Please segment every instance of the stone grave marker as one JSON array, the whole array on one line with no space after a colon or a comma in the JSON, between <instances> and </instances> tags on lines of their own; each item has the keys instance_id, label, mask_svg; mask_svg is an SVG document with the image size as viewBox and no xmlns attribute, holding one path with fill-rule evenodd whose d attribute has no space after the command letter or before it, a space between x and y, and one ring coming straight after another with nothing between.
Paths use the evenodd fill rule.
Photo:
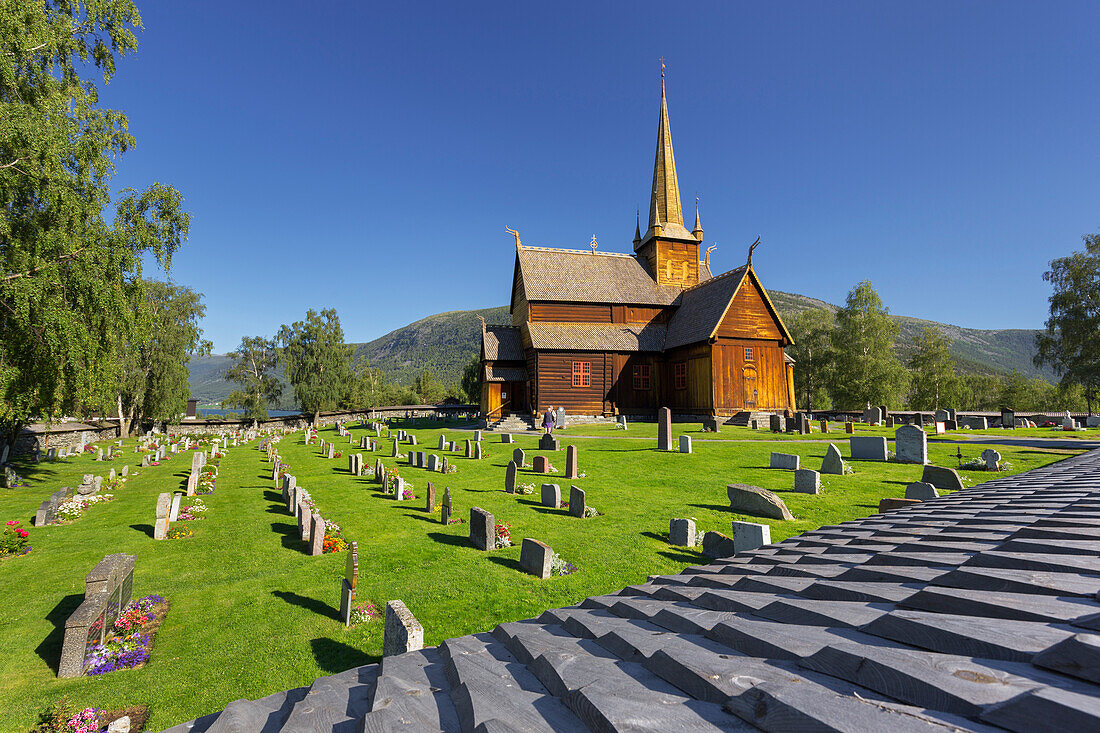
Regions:
<instances>
[{"instance_id":1,"label":"stone grave marker","mask_svg":"<svg viewBox=\"0 0 1100 733\"><path fill-rule=\"evenodd\" d=\"M797 470L800 466L800 456L796 455L773 452L770 455L770 462L769 467L772 468L788 470Z\"/></svg>"},{"instance_id":2,"label":"stone grave marker","mask_svg":"<svg viewBox=\"0 0 1100 733\"><path fill-rule=\"evenodd\" d=\"M738 513L784 520L790 520L794 519L782 499L772 492L762 488L740 483L727 484L727 493L731 510Z\"/></svg>"},{"instance_id":3,"label":"stone grave marker","mask_svg":"<svg viewBox=\"0 0 1100 733\"><path fill-rule=\"evenodd\" d=\"M870 425L876 425L883 421L882 410L878 407L869 407L863 411L863 421Z\"/></svg>"},{"instance_id":4,"label":"stone grave marker","mask_svg":"<svg viewBox=\"0 0 1100 733\"><path fill-rule=\"evenodd\" d=\"M129 468L128 463L127 465L123 465L121 471L121 476L124 477L128 477L129 472Z\"/></svg>"},{"instance_id":5,"label":"stone grave marker","mask_svg":"<svg viewBox=\"0 0 1100 733\"><path fill-rule=\"evenodd\" d=\"M679 451L683 454L692 454L692 440L690 436L683 434L679 436Z\"/></svg>"},{"instance_id":6,"label":"stone grave marker","mask_svg":"<svg viewBox=\"0 0 1100 733\"><path fill-rule=\"evenodd\" d=\"M944 435L946 432L946 424L940 421L934 422L935 435Z\"/></svg>"},{"instance_id":7,"label":"stone grave marker","mask_svg":"<svg viewBox=\"0 0 1100 733\"><path fill-rule=\"evenodd\" d=\"M318 556L323 554L323 544L326 528L325 521L321 515L316 512L312 514L311 524L310 551L310 556Z\"/></svg>"},{"instance_id":8,"label":"stone grave marker","mask_svg":"<svg viewBox=\"0 0 1100 733\"><path fill-rule=\"evenodd\" d=\"M533 472L546 474L550 472L549 467L550 465L547 457L539 455L534 457L533 462Z\"/></svg>"},{"instance_id":9,"label":"stone grave marker","mask_svg":"<svg viewBox=\"0 0 1100 733\"><path fill-rule=\"evenodd\" d=\"M330 459L334 458L335 452L335 445L331 442L326 445L326 458Z\"/></svg>"},{"instance_id":10,"label":"stone grave marker","mask_svg":"<svg viewBox=\"0 0 1100 733\"><path fill-rule=\"evenodd\" d=\"M830 444L824 457L820 473L832 475L845 475L845 464L839 450L834 444Z\"/></svg>"},{"instance_id":11,"label":"stone grave marker","mask_svg":"<svg viewBox=\"0 0 1100 733\"><path fill-rule=\"evenodd\" d=\"M782 422L782 418L777 414L769 415L769 430L774 433L782 432L783 427Z\"/></svg>"},{"instance_id":12,"label":"stone grave marker","mask_svg":"<svg viewBox=\"0 0 1100 733\"><path fill-rule=\"evenodd\" d=\"M732 530L734 555L757 549L771 543L770 536L770 526L765 524L737 521L732 521Z\"/></svg>"},{"instance_id":13,"label":"stone grave marker","mask_svg":"<svg viewBox=\"0 0 1100 733\"><path fill-rule=\"evenodd\" d=\"M140 467L145 468L150 467L151 462L149 454L143 454L141 460Z\"/></svg>"},{"instance_id":14,"label":"stone grave marker","mask_svg":"<svg viewBox=\"0 0 1100 733\"><path fill-rule=\"evenodd\" d=\"M496 537L494 515L478 507L473 507L470 511L470 528L469 537L471 542L476 549L487 551L495 549Z\"/></svg>"},{"instance_id":15,"label":"stone grave marker","mask_svg":"<svg viewBox=\"0 0 1100 733\"><path fill-rule=\"evenodd\" d=\"M890 428L895 428L895 418L892 416L887 416L885 419L885 427Z\"/></svg>"},{"instance_id":16,"label":"stone grave marker","mask_svg":"<svg viewBox=\"0 0 1100 733\"><path fill-rule=\"evenodd\" d=\"M584 518L586 505L585 500L585 491L576 486L571 486L570 490L569 509L569 513L573 516L579 518Z\"/></svg>"},{"instance_id":17,"label":"stone grave marker","mask_svg":"<svg viewBox=\"0 0 1100 733\"><path fill-rule=\"evenodd\" d=\"M556 412L555 429L565 429L567 426L566 419L566 415L564 407L558 407Z\"/></svg>"},{"instance_id":18,"label":"stone grave marker","mask_svg":"<svg viewBox=\"0 0 1100 733\"><path fill-rule=\"evenodd\" d=\"M106 626L108 593L102 592L85 596L83 603L70 615L66 622L61 657L58 672L58 678L68 678L82 676L86 670L85 661L88 648L102 642Z\"/></svg>"},{"instance_id":19,"label":"stone grave marker","mask_svg":"<svg viewBox=\"0 0 1100 733\"><path fill-rule=\"evenodd\" d=\"M513 450L512 461L516 463L517 467L523 467L525 463L525 453L521 448L517 448Z\"/></svg>"},{"instance_id":20,"label":"stone grave marker","mask_svg":"<svg viewBox=\"0 0 1100 733\"><path fill-rule=\"evenodd\" d=\"M560 450L560 445L558 439L551 434L544 434L540 439L538 449L544 451L556 451Z\"/></svg>"},{"instance_id":21,"label":"stone grave marker","mask_svg":"<svg viewBox=\"0 0 1100 733\"><path fill-rule=\"evenodd\" d=\"M174 492L173 495L169 517L169 523L177 521L181 501L183 494L179 492Z\"/></svg>"},{"instance_id":22,"label":"stone grave marker","mask_svg":"<svg viewBox=\"0 0 1100 733\"><path fill-rule=\"evenodd\" d=\"M927 435L923 429L913 425L906 425L898 428L895 432L895 448L897 461L904 463L914 463L922 465L928 462Z\"/></svg>"},{"instance_id":23,"label":"stone grave marker","mask_svg":"<svg viewBox=\"0 0 1100 733\"><path fill-rule=\"evenodd\" d=\"M386 613L384 623L383 657L393 656L412 651L423 649L423 628L401 600L392 600L387 602Z\"/></svg>"},{"instance_id":24,"label":"stone grave marker","mask_svg":"<svg viewBox=\"0 0 1100 733\"><path fill-rule=\"evenodd\" d=\"M937 488L947 490L962 490L964 486L956 470L949 468L930 465L925 465L921 480L923 482L931 484Z\"/></svg>"},{"instance_id":25,"label":"stone grave marker","mask_svg":"<svg viewBox=\"0 0 1100 733\"><path fill-rule=\"evenodd\" d=\"M672 450L672 414L670 408L666 407L661 407L658 412L658 450L664 451L668 451Z\"/></svg>"},{"instance_id":26,"label":"stone grave marker","mask_svg":"<svg viewBox=\"0 0 1100 733\"><path fill-rule=\"evenodd\" d=\"M848 434L854 434L855 430L854 429L854 423L848 420L845 424L845 432Z\"/></svg>"},{"instance_id":27,"label":"stone grave marker","mask_svg":"<svg viewBox=\"0 0 1100 733\"><path fill-rule=\"evenodd\" d=\"M434 472L439 472L440 462L439 456L435 454L430 454L427 459L426 466L427 470Z\"/></svg>"},{"instance_id":28,"label":"stone grave marker","mask_svg":"<svg viewBox=\"0 0 1100 733\"><path fill-rule=\"evenodd\" d=\"M794 491L800 493L815 494L819 494L821 489L819 472L809 469L799 469L795 471Z\"/></svg>"},{"instance_id":29,"label":"stone grave marker","mask_svg":"<svg viewBox=\"0 0 1100 733\"><path fill-rule=\"evenodd\" d=\"M435 509L435 488L433 482L427 482L425 501L425 511L429 513L433 513Z\"/></svg>"},{"instance_id":30,"label":"stone grave marker","mask_svg":"<svg viewBox=\"0 0 1100 733\"><path fill-rule=\"evenodd\" d=\"M479 442L483 440L482 431L480 430L475 430L473 439L475 442Z\"/></svg>"},{"instance_id":31,"label":"stone grave marker","mask_svg":"<svg viewBox=\"0 0 1100 733\"><path fill-rule=\"evenodd\" d=\"M720 423L717 417L713 416L703 418L703 430L716 433L720 432Z\"/></svg>"},{"instance_id":32,"label":"stone grave marker","mask_svg":"<svg viewBox=\"0 0 1100 733\"><path fill-rule=\"evenodd\" d=\"M945 430L953 431L958 429L958 422L955 420L948 420L943 423Z\"/></svg>"},{"instance_id":33,"label":"stone grave marker","mask_svg":"<svg viewBox=\"0 0 1100 733\"><path fill-rule=\"evenodd\" d=\"M685 518L674 518L670 520L670 533L669 531L670 544L686 547L694 547L696 534L695 524L693 520Z\"/></svg>"},{"instance_id":34,"label":"stone grave marker","mask_svg":"<svg viewBox=\"0 0 1100 733\"><path fill-rule=\"evenodd\" d=\"M939 494L934 485L922 481L909 484L906 489L905 496L906 499L923 501L938 498Z\"/></svg>"},{"instance_id":35,"label":"stone grave marker","mask_svg":"<svg viewBox=\"0 0 1100 733\"><path fill-rule=\"evenodd\" d=\"M506 469L505 482L505 490L507 493L514 494L516 489L517 469L517 465L514 460L509 462Z\"/></svg>"},{"instance_id":36,"label":"stone grave marker","mask_svg":"<svg viewBox=\"0 0 1100 733\"><path fill-rule=\"evenodd\" d=\"M437 448L439 450L444 450L446 443L445 436L441 434L438 439L438 443Z\"/></svg>"},{"instance_id":37,"label":"stone grave marker","mask_svg":"<svg viewBox=\"0 0 1100 733\"><path fill-rule=\"evenodd\" d=\"M879 503L878 512L881 514L886 512L920 503L920 500L899 498L882 498Z\"/></svg>"},{"instance_id":38,"label":"stone grave marker","mask_svg":"<svg viewBox=\"0 0 1100 733\"><path fill-rule=\"evenodd\" d=\"M154 528L154 540L162 540L166 538L169 521L170 508L172 496L169 492L159 494L156 506L156 518Z\"/></svg>"},{"instance_id":39,"label":"stone grave marker","mask_svg":"<svg viewBox=\"0 0 1100 733\"><path fill-rule=\"evenodd\" d=\"M854 459L878 461L886 461L888 456L887 449L887 438L884 436L855 436L850 439L850 447L851 457Z\"/></svg>"},{"instance_id":40,"label":"stone grave marker","mask_svg":"<svg viewBox=\"0 0 1100 733\"><path fill-rule=\"evenodd\" d=\"M570 479L575 479L579 477L578 464L578 448L574 445L569 445L566 450L566 467L565 478Z\"/></svg>"},{"instance_id":41,"label":"stone grave marker","mask_svg":"<svg viewBox=\"0 0 1100 733\"><path fill-rule=\"evenodd\" d=\"M1015 423L1016 419L1014 411L1002 407L1001 412L1001 428L1015 428Z\"/></svg>"},{"instance_id":42,"label":"stone grave marker","mask_svg":"<svg viewBox=\"0 0 1100 733\"><path fill-rule=\"evenodd\" d=\"M99 461L103 461L103 449L98 447L97 451L96 456L94 460Z\"/></svg>"},{"instance_id":43,"label":"stone grave marker","mask_svg":"<svg viewBox=\"0 0 1100 733\"><path fill-rule=\"evenodd\" d=\"M554 554L551 548L545 544L531 538L524 538L521 547L520 565L523 570L542 579L548 579L551 574L551 562Z\"/></svg>"},{"instance_id":44,"label":"stone grave marker","mask_svg":"<svg viewBox=\"0 0 1100 733\"><path fill-rule=\"evenodd\" d=\"M109 472L108 477L108 482L114 482L116 478L116 470L112 467Z\"/></svg>"},{"instance_id":45,"label":"stone grave marker","mask_svg":"<svg viewBox=\"0 0 1100 733\"><path fill-rule=\"evenodd\" d=\"M403 501L404 499L403 495L405 482L403 478L399 476L394 478L393 485L393 496L396 501Z\"/></svg>"},{"instance_id":46,"label":"stone grave marker","mask_svg":"<svg viewBox=\"0 0 1100 733\"><path fill-rule=\"evenodd\" d=\"M392 450L391 457L396 459L399 455L399 445L398 440L394 439L392 445Z\"/></svg>"},{"instance_id":47,"label":"stone grave marker","mask_svg":"<svg viewBox=\"0 0 1100 733\"><path fill-rule=\"evenodd\" d=\"M560 508L561 497L559 484L545 483L541 485L541 503L543 506L550 507L555 509Z\"/></svg>"},{"instance_id":48,"label":"stone grave marker","mask_svg":"<svg viewBox=\"0 0 1100 733\"><path fill-rule=\"evenodd\" d=\"M452 500L449 488L446 486L441 504L441 523L447 526L450 522L452 507Z\"/></svg>"},{"instance_id":49,"label":"stone grave marker","mask_svg":"<svg viewBox=\"0 0 1100 733\"><path fill-rule=\"evenodd\" d=\"M514 443L514 436L509 433L503 433L501 436L501 442L505 444L510 444Z\"/></svg>"},{"instance_id":50,"label":"stone grave marker","mask_svg":"<svg viewBox=\"0 0 1100 733\"><path fill-rule=\"evenodd\" d=\"M417 439L418 438L414 435L410 434L408 437L408 441L410 445L415 446L418 444Z\"/></svg>"},{"instance_id":51,"label":"stone grave marker","mask_svg":"<svg viewBox=\"0 0 1100 733\"><path fill-rule=\"evenodd\" d=\"M620 415L618 422L624 430L628 429L627 415Z\"/></svg>"},{"instance_id":52,"label":"stone grave marker","mask_svg":"<svg viewBox=\"0 0 1100 733\"><path fill-rule=\"evenodd\" d=\"M713 531L709 531L704 534L703 541L703 554L709 557L714 558L732 557L735 553L734 540L722 533Z\"/></svg>"},{"instance_id":53,"label":"stone grave marker","mask_svg":"<svg viewBox=\"0 0 1100 733\"><path fill-rule=\"evenodd\" d=\"M481 442L475 442L473 446L473 456L472 456L474 460L481 460L483 456L483 447Z\"/></svg>"},{"instance_id":54,"label":"stone grave marker","mask_svg":"<svg viewBox=\"0 0 1100 733\"><path fill-rule=\"evenodd\" d=\"M999 463L1001 456L999 452L994 449L984 449L981 455L982 460L984 461L988 470L995 471L999 471Z\"/></svg>"},{"instance_id":55,"label":"stone grave marker","mask_svg":"<svg viewBox=\"0 0 1100 733\"><path fill-rule=\"evenodd\" d=\"M473 454L472 449L473 441L469 439L465 439L465 445L464 458L472 458Z\"/></svg>"},{"instance_id":56,"label":"stone grave marker","mask_svg":"<svg viewBox=\"0 0 1100 733\"><path fill-rule=\"evenodd\" d=\"M358 561L357 542L353 541L348 543L345 575L341 582L340 616L346 627L350 626L350 615L356 599L358 574Z\"/></svg>"},{"instance_id":57,"label":"stone grave marker","mask_svg":"<svg viewBox=\"0 0 1100 733\"><path fill-rule=\"evenodd\" d=\"M440 472L446 474L448 471L449 464L447 456L443 456L441 460Z\"/></svg>"},{"instance_id":58,"label":"stone grave marker","mask_svg":"<svg viewBox=\"0 0 1100 733\"><path fill-rule=\"evenodd\" d=\"M300 540L306 542L310 542L312 529L311 521L312 517L310 508L306 505L304 501L299 501L297 515Z\"/></svg>"}]
</instances>

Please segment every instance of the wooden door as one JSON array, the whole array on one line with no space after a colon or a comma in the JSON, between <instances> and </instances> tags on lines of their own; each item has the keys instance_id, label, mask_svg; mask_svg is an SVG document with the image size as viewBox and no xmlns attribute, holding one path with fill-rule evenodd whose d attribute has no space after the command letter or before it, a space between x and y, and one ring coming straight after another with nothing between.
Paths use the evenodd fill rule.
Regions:
<instances>
[{"instance_id":1,"label":"wooden door","mask_svg":"<svg viewBox=\"0 0 1100 733\"><path fill-rule=\"evenodd\" d=\"M501 397L501 383L491 382L485 383L486 393L486 403L485 407L486 413L486 418L492 420L500 417Z\"/></svg>"},{"instance_id":2,"label":"wooden door","mask_svg":"<svg viewBox=\"0 0 1100 733\"><path fill-rule=\"evenodd\" d=\"M755 366L749 365L743 368L744 403L746 408L753 409L757 406L758 399L757 372Z\"/></svg>"}]
</instances>

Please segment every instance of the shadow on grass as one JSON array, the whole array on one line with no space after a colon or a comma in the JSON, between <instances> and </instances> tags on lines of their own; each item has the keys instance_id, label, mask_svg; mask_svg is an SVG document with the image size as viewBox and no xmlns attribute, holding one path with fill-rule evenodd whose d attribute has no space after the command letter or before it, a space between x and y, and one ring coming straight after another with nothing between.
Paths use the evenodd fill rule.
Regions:
<instances>
[{"instance_id":1,"label":"shadow on grass","mask_svg":"<svg viewBox=\"0 0 1100 733\"><path fill-rule=\"evenodd\" d=\"M325 617L339 620L339 610L319 600L305 596L289 591L281 591L277 590L271 592L274 596L292 605L298 606L312 612Z\"/></svg>"},{"instance_id":2,"label":"shadow on grass","mask_svg":"<svg viewBox=\"0 0 1100 733\"><path fill-rule=\"evenodd\" d=\"M438 517L438 513L429 514L424 512L422 513L406 513L405 516L414 519L428 523L440 525L440 521Z\"/></svg>"},{"instance_id":3,"label":"shadow on grass","mask_svg":"<svg viewBox=\"0 0 1100 733\"><path fill-rule=\"evenodd\" d=\"M705 556L698 555L684 551L658 551L657 554L678 563L685 563L691 565L705 564L711 560Z\"/></svg>"},{"instance_id":4,"label":"shadow on grass","mask_svg":"<svg viewBox=\"0 0 1100 733\"><path fill-rule=\"evenodd\" d=\"M687 506L704 509L727 512L731 510L729 505L699 504L690 504Z\"/></svg>"},{"instance_id":5,"label":"shadow on grass","mask_svg":"<svg viewBox=\"0 0 1100 733\"><path fill-rule=\"evenodd\" d=\"M66 621L73 612L80 606L84 599L84 594L71 594L64 597L47 616L46 620L52 624L53 628L43 641L36 647L35 651L38 655L50 668L56 675L59 666Z\"/></svg>"},{"instance_id":6,"label":"shadow on grass","mask_svg":"<svg viewBox=\"0 0 1100 733\"><path fill-rule=\"evenodd\" d=\"M668 535L663 535L655 532L647 531L641 533L641 536L656 540L667 544L669 540Z\"/></svg>"},{"instance_id":7,"label":"shadow on grass","mask_svg":"<svg viewBox=\"0 0 1100 733\"><path fill-rule=\"evenodd\" d=\"M536 504L533 508L536 513L563 516L570 516L568 509L555 508L551 507L543 506L539 503L534 503Z\"/></svg>"},{"instance_id":8,"label":"shadow on grass","mask_svg":"<svg viewBox=\"0 0 1100 733\"><path fill-rule=\"evenodd\" d=\"M273 503L277 503L285 506L280 492L272 490L265 490L263 495L265 499Z\"/></svg>"},{"instance_id":9,"label":"shadow on grass","mask_svg":"<svg viewBox=\"0 0 1100 733\"><path fill-rule=\"evenodd\" d=\"M472 548L469 539L466 535L452 535L439 532L430 532L427 536L431 539L442 544L459 547L468 547Z\"/></svg>"},{"instance_id":10,"label":"shadow on grass","mask_svg":"<svg viewBox=\"0 0 1100 733\"><path fill-rule=\"evenodd\" d=\"M317 638L310 641L312 651L318 665L325 673L334 674L356 667L360 667L380 661L380 657L369 655L354 647L328 638ZM363 681L364 692L369 679ZM353 686L351 695L355 694Z\"/></svg>"},{"instance_id":11,"label":"shadow on grass","mask_svg":"<svg viewBox=\"0 0 1100 733\"><path fill-rule=\"evenodd\" d=\"M130 526L131 529L144 533L149 537L153 539L154 533L154 529L153 525L145 524L135 524Z\"/></svg>"},{"instance_id":12,"label":"shadow on grass","mask_svg":"<svg viewBox=\"0 0 1100 733\"><path fill-rule=\"evenodd\" d=\"M522 567L519 561L511 558L490 555L487 559L491 562L513 570L522 572Z\"/></svg>"},{"instance_id":13,"label":"shadow on grass","mask_svg":"<svg viewBox=\"0 0 1100 733\"><path fill-rule=\"evenodd\" d=\"M281 535L281 543L284 548L295 550L305 550L305 543L301 539L301 534L297 524L290 524L282 522L272 522L271 525L272 530Z\"/></svg>"}]
</instances>

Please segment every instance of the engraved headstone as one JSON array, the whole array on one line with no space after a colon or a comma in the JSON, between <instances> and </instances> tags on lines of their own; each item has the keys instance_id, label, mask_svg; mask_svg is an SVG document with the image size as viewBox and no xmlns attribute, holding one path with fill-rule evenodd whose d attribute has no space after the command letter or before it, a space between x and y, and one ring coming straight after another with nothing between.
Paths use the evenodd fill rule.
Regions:
<instances>
[{"instance_id":1,"label":"engraved headstone","mask_svg":"<svg viewBox=\"0 0 1100 733\"><path fill-rule=\"evenodd\" d=\"M557 509L560 505L561 498L559 485L546 483L541 485L541 505Z\"/></svg>"},{"instance_id":2,"label":"engraved headstone","mask_svg":"<svg viewBox=\"0 0 1100 733\"><path fill-rule=\"evenodd\" d=\"M850 452L853 459L880 461L886 461L888 456L887 445L887 440L885 436L859 436L850 438Z\"/></svg>"},{"instance_id":3,"label":"engraved headstone","mask_svg":"<svg viewBox=\"0 0 1100 733\"><path fill-rule=\"evenodd\" d=\"M914 463L922 465L928 462L927 435L923 429L913 425L906 425L898 428L895 432L895 449L897 461L904 463Z\"/></svg>"},{"instance_id":4,"label":"engraved headstone","mask_svg":"<svg viewBox=\"0 0 1100 733\"><path fill-rule=\"evenodd\" d=\"M566 469L565 478L570 479L575 479L579 477L578 462L578 448L574 445L569 445L566 451Z\"/></svg>"},{"instance_id":5,"label":"engraved headstone","mask_svg":"<svg viewBox=\"0 0 1100 733\"><path fill-rule=\"evenodd\" d=\"M551 548L545 544L531 538L524 538L522 543L520 561L521 569L541 579L547 579L551 576L552 559L554 554Z\"/></svg>"},{"instance_id":6,"label":"engraved headstone","mask_svg":"<svg viewBox=\"0 0 1100 733\"><path fill-rule=\"evenodd\" d=\"M448 486L447 488L446 486L441 504L441 523L447 525L450 523L451 515L453 508L451 494Z\"/></svg>"},{"instance_id":7,"label":"engraved headstone","mask_svg":"<svg viewBox=\"0 0 1100 733\"><path fill-rule=\"evenodd\" d=\"M533 460L533 470L537 473L550 473L549 466L550 466L548 458L544 456L535 456Z\"/></svg>"},{"instance_id":8,"label":"engraved headstone","mask_svg":"<svg viewBox=\"0 0 1100 733\"><path fill-rule=\"evenodd\" d=\"M820 481L820 474L816 471L809 469L799 469L795 471L794 491L800 493L815 494L819 494L821 490Z\"/></svg>"},{"instance_id":9,"label":"engraved headstone","mask_svg":"<svg viewBox=\"0 0 1100 733\"><path fill-rule=\"evenodd\" d=\"M538 449L544 451L556 451L560 450L560 445L558 440L551 434L544 434L540 439Z\"/></svg>"},{"instance_id":10,"label":"engraved headstone","mask_svg":"<svg viewBox=\"0 0 1100 733\"><path fill-rule=\"evenodd\" d=\"M679 436L679 452L685 454L692 454L692 440L690 436L683 434Z\"/></svg>"},{"instance_id":11,"label":"engraved headstone","mask_svg":"<svg viewBox=\"0 0 1100 733\"><path fill-rule=\"evenodd\" d=\"M663 407L658 410L658 450L664 451L668 451L672 450L672 414L670 408Z\"/></svg>"},{"instance_id":12,"label":"engraved headstone","mask_svg":"<svg viewBox=\"0 0 1100 733\"><path fill-rule=\"evenodd\" d=\"M569 507L569 512L573 517L583 518L585 514L586 503L585 502L585 491L576 486L571 486L570 490Z\"/></svg>"},{"instance_id":13,"label":"engraved headstone","mask_svg":"<svg viewBox=\"0 0 1100 733\"><path fill-rule=\"evenodd\" d=\"M981 455L982 460L984 461L988 470L995 471L999 471L999 462L1001 458L1001 454L994 449L984 449Z\"/></svg>"},{"instance_id":14,"label":"engraved headstone","mask_svg":"<svg viewBox=\"0 0 1100 733\"><path fill-rule=\"evenodd\" d=\"M167 533L169 521L170 507L173 496L169 493L161 493L158 497L156 508L156 518L154 528L154 540L164 540Z\"/></svg>"},{"instance_id":15,"label":"engraved headstone","mask_svg":"<svg viewBox=\"0 0 1100 733\"><path fill-rule=\"evenodd\" d=\"M515 493L517 473L517 465L515 461L509 461L506 469L505 482L505 491L511 494Z\"/></svg>"},{"instance_id":16,"label":"engraved headstone","mask_svg":"<svg viewBox=\"0 0 1100 733\"><path fill-rule=\"evenodd\" d=\"M474 506L470 511L470 528L469 537L471 542L476 549L487 551L495 549L496 543L495 522L493 514Z\"/></svg>"},{"instance_id":17,"label":"engraved headstone","mask_svg":"<svg viewBox=\"0 0 1100 733\"><path fill-rule=\"evenodd\" d=\"M512 455L512 460L516 463L517 467L523 467L525 463L525 452L519 448L515 448Z\"/></svg>"},{"instance_id":18,"label":"engraved headstone","mask_svg":"<svg viewBox=\"0 0 1100 733\"><path fill-rule=\"evenodd\" d=\"M732 521L732 530L734 555L760 548L771 543L770 536L770 526L765 524L737 521Z\"/></svg>"},{"instance_id":19,"label":"engraved headstone","mask_svg":"<svg viewBox=\"0 0 1100 733\"><path fill-rule=\"evenodd\" d=\"M770 460L769 467L772 468L788 470L797 470L800 466L800 456L792 454L788 454L773 452L770 455Z\"/></svg>"},{"instance_id":20,"label":"engraved headstone","mask_svg":"<svg viewBox=\"0 0 1100 733\"><path fill-rule=\"evenodd\" d=\"M435 488L433 482L428 482L425 494L425 511L429 513L433 513L435 509Z\"/></svg>"},{"instance_id":21,"label":"engraved headstone","mask_svg":"<svg viewBox=\"0 0 1100 733\"><path fill-rule=\"evenodd\" d=\"M318 513L313 513L311 520L310 556L318 556L323 554L323 541L327 527L324 518Z\"/></svg>"},{"instance_id":22,"label":"engraved headstone","mask_svg":"<svg viewBox=\"0 0 1100 733\"><path fill-rule=\"evenodd\" d=\"M677 546L694 547L696 534L695 523L693 520L685 518L674 518L670 520L670 543Z\"/></svg>"}]
</instances>

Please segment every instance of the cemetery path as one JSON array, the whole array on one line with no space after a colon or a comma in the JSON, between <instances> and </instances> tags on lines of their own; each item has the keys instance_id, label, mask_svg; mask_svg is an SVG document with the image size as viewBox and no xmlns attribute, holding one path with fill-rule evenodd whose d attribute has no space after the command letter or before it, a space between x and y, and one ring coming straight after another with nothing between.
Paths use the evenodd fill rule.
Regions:
<instances>
[{"instance_id":1,"label":"cemetery path","mask_svg":"<svg viewBox=\"0 0 1100 733\"><path fill-rule=\"evenodd\" d=\"M256 701L238 700L222 711L170 729L174 733L214 730L392 730L399 726L449 731L721 730L725 731L815 729L923 731L968 730L1100 730L1100 547L1100 449L1068 459L889 512L818 529L765 546L544 613L536 619L499 624L492 632L464 636L315 681L312 686Z\"/></svg>"}]
</instances>

